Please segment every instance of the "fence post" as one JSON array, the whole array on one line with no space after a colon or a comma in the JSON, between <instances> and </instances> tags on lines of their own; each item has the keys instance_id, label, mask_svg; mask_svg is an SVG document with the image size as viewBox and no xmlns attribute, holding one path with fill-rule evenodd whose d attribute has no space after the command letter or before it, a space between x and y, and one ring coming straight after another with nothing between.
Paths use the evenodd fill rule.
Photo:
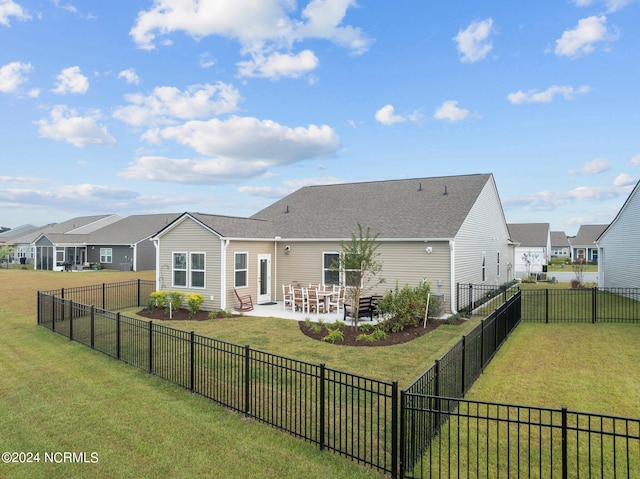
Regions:
<instances>
[{"instance_id":1,"label":"fence post","mask_svg":"<svg viewBox=\"0 0 640 479\"><path fill-rule=\"evenodd\" d=\"M466 334L462 338L462 346L461 369L461 386L460 397L464 397L465 391L465 387L466 379L465 381L466 367Z\"/></svg>"},{"instance_id":2,"label":"fence post","mask_svg":"<svg viewBox=\"0 0 640 479\"><path fill-rule=\"evenodd\" d=\"M195 353L194 346L195 340L194 342L195 334L193 330L190 333L190 389L193 393L195 385Z\"/></svg>"},{"instance_id":3,"label":"fence post","mask_svg":"<svg viewBox=\"0 0 640 479\"><path fill-rule=\"evenodd\" d=\"M592 323L595 324L597 320L597 288L593 286L592 291Z\"/></svg>"},{"instance_id":4,"label":"fence post","mask_svg":"<svg viewBox=\"0 0 640 479\"><path fill-rule=\"evenodd\" d=\"M471 313L474 309L473 287L473 286L470 282L469 287L469 305L470 311Z\"/></svg>"},{"instance_id":5,"label":"fence post","mask_svg":"<svg viewBox=\"0 0 640 479\"><path fill-rule=\"evenodd\" d=\"M548 325L549 319L549 289L545 289L545 323L547 323Z\"/></svg>"},{"instance_id":6,"label":"fence post","mask_svg":"<svg viewBox=\"0 0 640 479\"><path fill-rule=\"evenodd\" d=\"M106 309L106 287L105 283L102 283L102 308L103 310Z\"/></svg>"},{"instance_id":7,"label":"fence post","mask_svg":"<svg viewBox=\"0 0 640 479\"><path fill-rule=\"evenodd\" d=\"M404 478L404 464L406 456L406 411L406 392L404 388L400 392L400 422L399 455L399 470L400 478Z\"/></svg>"},{"instance_id":8,"label":"fence post","mask_svg":"<svg viewBox=\"0 0 640 479\"><path fill-rule=\"evenodd\" d=\"M116 318L116 355L117 359L121 359L121 313L117 311Z\"/></svg>"},{"instance_id":9,"label":"fence post","mask_svg":"<svg viewBox=\"0 0 640 479\"><path fill-rule=\"evenodd\" d=\"M90 322L90 345L92 349L94 348L95 332L95 306L91 305Z\"/></svg>"},{"instance_id":10,"label":"fence post","mask_svg":"<svg viewBox=\"0 0 640 479\"><path fill-rule=\"evenodd\" d=\"M137 281L137 307L140 307L141 305L140 299L141 297L141 281L139 278Z\"/></svg>"},{"instance_id":11,"label":"fence post","mask_svg":"<svg viewBox=\"0 0 640 479\"><path fill-rule=\"evenodd\" d=\"M250 378L250 346L245 344L245 352L244 356L245 364L245 397L244 396L245 404L245 409L244 407L245 416L249 416L250 408L250 387L251 383Z\"/></svg>"},{"instance_id":12,"label":"fence post","mask_svg":"<svg viewBox=\"0 0 640 479\"><path fill-rule=\"evenodd\" d=\"M567 448L567 407L563 405L561 409L562 419L562 433L561 431L562 439L562 479L568 479Z\"/></svg>"},{"instance_id":13,"label":"fence post","mask_svg":"<svg viewBox=\"0 0 640 479\"><path fill-rule=\"evenodd\" d=\"M153 321L149 321L148 325L149 329L148 348L149 349L148 356L148 372L151 373L153 372Z\"/></svg>"},{"instance_id":14,"label":"fence post","mask_svg":"<svg viewBox=\"0 0 640 479\"><path fill-rule=\"evenodd\" d=\"M73 340L73 300L68 303L70 304L69 321L69 341Z\"/></svg>"},{"instance_id":15,"label":"fence post","mask_svg":"<svg viewBox=\"0 0 640 479\"><path fill-rule=\"evenodd\" d=\"M319 399L320 408L319 415L319 436L320 450L324 450L325 440L325 417L326 413L325 396L325 380L326 368L324 363L320 365L320 372Z\"/></svg>"},{"instance_id":16,"label":"fence post","mask_svg":"<svg viewBox=\"0 0 640 479\"><path fill-rule=\"evenodd\" d=\"M485 321L486 320L482 319L480 325L481 323L480 340L480 346L481 368L481 373L484 369L485 364L484 351L484 327Z\"/></svg>"},{"instance_id":17,"label":"fence post","mask_svg":"<svg viewBox=\"0 0 640 479\"><path fill-rule=\"evenodd\" d=\"M392 450L391 467L392 473L391 478L396 479L398 476L398 466L399 462L398 457L398 422L399 418L398 413L398 382L393 380L392 385Z\"/></svg>"}]
</instances>

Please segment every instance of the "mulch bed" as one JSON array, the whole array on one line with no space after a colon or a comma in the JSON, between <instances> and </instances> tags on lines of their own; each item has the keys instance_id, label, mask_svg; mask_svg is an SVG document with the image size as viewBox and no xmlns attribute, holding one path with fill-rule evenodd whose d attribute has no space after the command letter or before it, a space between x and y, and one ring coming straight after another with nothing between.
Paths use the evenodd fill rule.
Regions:
<instances>
[{"instance_id":1,"label":"mulch bed","mask_svg":"<svg viewBox=\"0 0 640 479\"><path fill-rule=\"evenodd\" d=\"M406 328L402 331L398 332L388 332L386 337L373 342L363 341L364 340L357 341L356 337L361 334L371 334L355 328L354 326L344 326L342 330L344 334L344 341L337 341L331 344L346 346L351 346L374 347L395 345L407 342L422 336L434 330L443 324L448 324L443 321L432 319L427 322L426 328L421 324L417 326ZM187 309L172 310L172 318L169 318L169 314L162 308L158 308L153 310L144 309L138 312L137 314L150 320L161 320L165 321L169 320L180 321L202 321L211 319L208 311L199 311L193 318L189 318ZM328 334L325 327L318 333L306 325L304 321L299 321L298 323L301 332L308 337L320 341ZM449 324L457 325L463 323L465 319L461 319L457 321ZM224 312L220 311L218 317L225 317ZM359 324L368 324L365 320Z\"/></svg>"}]
</instances>

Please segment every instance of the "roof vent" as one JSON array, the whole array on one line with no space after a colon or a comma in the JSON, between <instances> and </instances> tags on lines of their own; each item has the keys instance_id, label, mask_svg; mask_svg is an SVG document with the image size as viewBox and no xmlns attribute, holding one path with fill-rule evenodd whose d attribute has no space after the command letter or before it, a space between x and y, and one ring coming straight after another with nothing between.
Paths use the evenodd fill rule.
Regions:
<instances>
[{"instance_id":1,"label":"roof vent","mask_svg":"<svg viewBox=\"0 0 640 479\"><path fill-rule=\"evenodd\" d=\"M444 190L443 195L448 195L447 186L446 184L444 187Z\"/></svg>"},{"instance_id":2,"label":"roof vent","mask_svg":"<svg viewBox=\"0 0 640 479\"><path fill-rule=\"evenodd\" d=\"M418 191L422 191L422 183L419 183L419 186Z\"/></svg>"},{"instance_id":3,"label":"roof vent","mask_svg":"<svg viewBox=\"0 0 640 479\"><path fill-rule=\"evenodd\" d=\"M289 213L289 205L286 205L286 208L285 213Z\"/></svg>"}]
</instances>

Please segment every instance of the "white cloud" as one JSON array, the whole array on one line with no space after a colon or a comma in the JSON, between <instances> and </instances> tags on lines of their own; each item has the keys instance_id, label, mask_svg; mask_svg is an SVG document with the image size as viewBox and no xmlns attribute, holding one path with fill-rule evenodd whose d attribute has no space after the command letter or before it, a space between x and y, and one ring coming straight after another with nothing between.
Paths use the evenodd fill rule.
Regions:
<instances>
[{"instance_id":1,"label":"white cloud","mask_svg":"<svg viewBox=\"0 0 640 479\"><path fill-rule=\"evenodd\" d=\"M263 198L281 198L303 187L310 186L336 184L346 183L348 181L333 177L309 177L300 179L290 180L283 181L281 187L261 186L242 186L238 188L238 191L252 197Z\"/></svg>"},{"instance_id":2,"label":"white cloud","mask_svg":"<svg viewBox=\"0 0 640 479\"><path fill-rule=\"evenodd\" d=\"M30 63L12 62L0 67L0 92L5 93L11 93L17 91L19 86L27 81L26 74L33 70Z\"/></svg>"},{"instance_id":3,"label":"white cloud","mask_svg":"<svg viewBox=\"0 0 640 479\"><path fill-rule=\"evenodd\" d=\"M78 66L74 66L62 70L60 74L56 77L57 81L56 86L53 91L59 94L65 94L69 93L78 94L83 94L87 92L89 88L89 82L87 77L82 74Z\"/></svg>"},{"instance_id":4,"label":"white cloud","mask_svg":"<svg viewBox=\"0 0 640 479\"><path fill-rule=\"evenodd\" d=\"M238 72L241 77L260 77L273 79L277 79L281 77L298 78L315 69L320 61L311 50L305 50L296 55L288 53L281 54L277 52L265 57L261 52L253 54L251 60L238 63Z\"/></svg>"},{"instance_id":5,"label":"white cloud","mask_svg":"<svg viewBox=\"0 0 640 479\"><path fill-rule=\"evenodd\" d=\"M123 79L129 84L133 84L137 85L140 83L140 79L135 70L136 69L130 68L132 69L127 69L120 72L119 71L118 77L119 79Z\"/></svg>"},{"instance_id":6,"label":"white cloud","mask_svg":"<svg viewBox=\"0 0 640 479\"><path fill-rule=\"evenodd\" d=\"M49 119L42 119L34 123L38 126L38 132L40 137L66 142L78 147L83 147L89 145L112 145L117 142L108 132L106 127L97 124L101 114L97 111L92 111L88 112L87 116L81 116L74 110L63 105L57 105L52 108Z\"/></svg>"},{"instance_id":7,"label":"white cloud","mask_svg":"<svg viewBox=\"0 0 640 479\"><path fill-rule=\"evenodd\" d=\"M28 20L32 17L18 4L12 0L2 0L0 3L0 25L9 26L11 17L15 17L19 20Z\"/></svg>"},{"instance_id":8,"label":"white cloud","mask_svg":"<svg viewBox=\"0 0 640 479\"><path fill-rule=\"evenodd\" d=\"M606 7L608 12L614 12L619 10L625 7L635 0L603 0L602 2ZM592 5L596 3L601 3L596 0L574 0L574 4L579 7L587 7Z\"/></svg>"},{"instance_id":9,"label":"white cloud","mask_svg":"<svg viewBox=\"0 0 640 479\"><path fill-rule=\"evenodd\" d=\"M461 55L461 61L472 63L483 59L492 50L493 46L489 38L493 31L493 18L472 22L465 30L460 30L453 40L457 43L457 48Z\"/></svg>"},{"instance_id":10,"label":"white cloud","mask_svg":"<svg viewBox=\"0 0 640 479\"><path fill-rule=\"evenodd\" d=\"M388 126L392 125L396 123L404 122L408 120L414 122L418 122L422 120L423 116L420 111L415 111L405 116L397 115L395 114L395 110L392 105L388 104L376 111L375 116L376 121L384 125ZM351 126L356 126L355 123L351 123Z\"/></svg>"},{"instance_id":11,"label":"white cloud","mask_svg":"<svg viewBox=\"0 0 640 479\"><path fill-rule=\"evenodd\" d=\"M125 98L131 105L120 107L115 110L114 117L128 124L136 126L149 126L175 123L175 120L188 120L208 117L213 114L229 113L237 110L241 96L237 89L230 85L219 81L214 85L208 84L190 86L185 92L173 87L156 87L148 96L139 93L126 95Z\"/></svg>"},{"instance_id":12,"label":"white cloud","mask_svg":"<svg viewBox=\"0 0 640 479\"><path fill-rule=\"evenodd\" d=\"M610 169L611 165L607 159L595 159L585 163L578 169L573 169L568 171L569 174L598 174L606 171Z\"/></svg>"},{"instance_id":13,"label":"white cloud","mask_svg":"<svg viewBox=\"0 0 640 479\"><path fill-rule=\"evenodd\" d=\"M629 166L633 166L640 167L640 154L639 154L635 156L628 162Z\"/></svg>"},{"instance_id":14,"label":"white cloud","mask_svg":"<svg viewBox=\"0 0 640 479\"><path fill-rule=\"evenodd\" d=\"M206 157L175 159L150 155L137 158L134 164L123 171L121 175L128 178L140 178L158 181L172 181L184 183L215 183L246 180L248 178L267 174L270 168L291 164L314 158L335 156L340 144L339 139L334 130L327 126L315 126L290 128L268 120L260 120L249 117L232 117L227 120L191 121L179 126L155 130L153 134L157 140L171 140L188 147Z\"/></svg>"},{"instance_id":15,"label":"white cloud","mask_svg":"<svg viewBox=\"0 0 640 479\"><path fill-rule=\"evenodd\" d=\"M437 109L433 116L434 119L441 120L446 120L451 122L455 122L463 120L469 118L471 114L469 110L457 107L458 101L451 100L447 100Z\"/></svg>"},{"instance_id":16,"label":"white cloud","mask_svg":"<svg viewBox=\"0 0 640 479\"><path fill-rule=\"evenodd\" d=\"M251 60L239 63L240 75L257 76L266 76L271 73L277 78L285 76L298 77L318 64L315 54L307 50L296 54L290 51L295 43L309 39L326 40L345 47L355 54L364 53L370 42L358 28L342 24L348 9L356 5L355 0L311 0L302 12L298 12L294 1L288 0L220 0L216 1L194 0L187 2L180 0L155 0L152 8L140 12L130 34L137 45L143 49L154 49L159 36L165 36L179 31L198 39L213 35L234 39L239 42L241 54L251 56Z\"/></svg>"},{"instance_id":17,"label":"white cloud","mask_svg":"<svg viewBox=\"0 0 640 479\"><path fill-rule=\"evenodd\" d=\"M614 186L617 187L623 187L635 185L637 181L636 179L625 173L622 173L616 177L614 181Z\"/></svg>"},{"instance_id":18,"label":"white cloud","mask_svg":"<svg viewBox=\"0 0 640 479\"><path fill-rule=\"evenodd\" d=\"M572 59L587 55L594 51L596 43L600 42L613 40L613 36L608 33L606 24L607 18L603 15L598 16L593 16L581 19L573 30L565 30L560 39L556 40L555 54L559 56L566 56Z\"/></svg>"},{"instance_id":19,"label":"white cloud","mask_svg":"<svg viewBox=\"0 0 640 479\"><path fill-rule=\"evenodd\" d=\"M556 95L562 95L565 99L569 100L573 98L577 95L582 95L590 92L590 88L585 85L575 88L571 86L560 86L554 85L541 92L534 89L526 92L520 90L514 93L510 93L507 97L510 102L514 104L531 103L550 103Z\"/></svg>"}]
</instances>

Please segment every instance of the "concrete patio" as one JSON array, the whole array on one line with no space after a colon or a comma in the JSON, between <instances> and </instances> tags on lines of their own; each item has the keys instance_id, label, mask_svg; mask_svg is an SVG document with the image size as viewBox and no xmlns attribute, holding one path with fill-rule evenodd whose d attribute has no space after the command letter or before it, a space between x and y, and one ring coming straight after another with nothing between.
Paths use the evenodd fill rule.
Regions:
<instances>
[{"instance_id":1,"label":"concrete patio","mask_svg":"<svg viewBox=\"0 0 640 479\"><path fill-rule=\"evenodd\" d=\"M344 321L344 309L337 312L322 313L293 311L290 308L284 309L281 301L268 304L254 304L254 309L251 311L246 311L241 314L248 316L273 317L300 321L304 321L308 318L311 322L317 322L320 320L325 323L333 323L337 321ZM373 322L369 320L361 318L359 322L360 324ZM348 326L352 324L352 320L349 316L345 322ZM373 325L378 322L374 316Z\"/></svg>"}]
</instances>

